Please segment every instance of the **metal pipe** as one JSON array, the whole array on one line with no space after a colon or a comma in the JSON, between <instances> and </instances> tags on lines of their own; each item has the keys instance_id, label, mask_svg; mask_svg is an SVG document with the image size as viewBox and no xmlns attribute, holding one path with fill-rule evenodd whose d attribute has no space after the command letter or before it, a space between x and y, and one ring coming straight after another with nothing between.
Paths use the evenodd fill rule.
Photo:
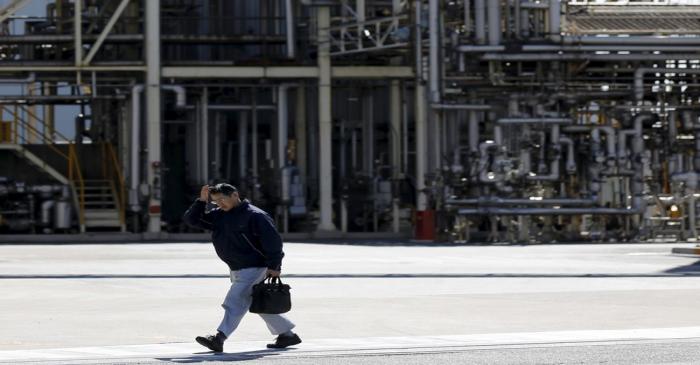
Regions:
<instances>
[{"instance_id":1,"label":"metal pipe","mask_svg":"<svg viewBox=\"0 0 700 365\"><path fill-rule=\"evenodd\" d=\"M475 43L480 44L485 44L486 40L486 26L485 22L486 14L485 0L474 0L475 16L474 14L475 22L474 26L475 32Z\"/></svg>"},{"instance_id":2,"label":"metal pipe","mask_svg":"<svg viewBox=\"0 0 700 365\"><path fill-rule=\"evenodd\" d=\"M513 32L516 39L521 39L522 34L521 31L522 26L521 24L522 20L521 9L521 2L520 0L516 0L514 1L513 2L513 9L514 27Z\"/></svg>"},{"instance_id":3,"label":"metal pipe","mask_svg":"<svg viewBox=\"0 0 700 365\"><path fill-rule=\"evenodd\" d=\"M580 60L607 61L645 60L648 61L655 60L659 61L666 60L685 60L697 58L697 54L617 54L613 53L607 54L602 54L580 53L574 54L566 53L562 54L558 53L513 53L509 54L489 53L485 53L480 59L486 61L557 61Z\"/></svg>"},{"instance_id":4,"label":"metal pipe","mask_svg":"<svg viewBox=\"0 0 700 365\"><path fill-rule=\"evenodd\" d=\"M390 127L389 136L391 156L390 160L393 167L392 174L392 179L398 179L402 167L401 158L401 85L399 80L392 80L390 83L390 88L389 92L390 96Z\"/></svg>"},{"instance_id":5,"label":"metal pipe","mask_svg":"<svg viewBox=\"0 0 700 365\"><path fill-rule=\"evenodd\" d=\"M567 157L565 166L566 170L569 174L576 172L576 165L575 160L574 145L573 140L568 137L563 136L559 138L559 142L567 146Z\"/></svg>"},{"instance_id":6,"label":"metal pipe","mask_svg":"<svg viewBox=\"0 0 700 365\"><path fill-rule=\"evenodd\" d=\"M554 124L552 125L570 124L574 121L570 118L502 118L497 120L497 123L502 125L505 124Z\"/></svg>"},{"instance_id":7,"label":"metal pipe","mask_svg":"<svg viewBox=\"0 0 700 365\"><path fill-rule=\"evenodd\" d=\"M237 104L221 105L211 105L211 104L207 106L209 110L218 111L249 111L253 109L252 105ZM277 110L277 105L256 105L255 108L257 110Z\"/></svg>"},{"instance_id":8,"label":"metal pipe","mask_svg":"<svg viewBox=\"0 0 700 365\"><path fill-rule=\"evenodd\" d=\"M634 73L634 91L635 99L639 101L643 100L645 91L644 88L644 75L647 73L659 73L688 74L700 74L700 69L689 69L667 68L638 68Z\"/></svg>"},{"instance_id":9,"label":"metal pipe","mask_svg":"<svg viewBox=\"0 0 700 365\"><path fill-rule=\"evenodd\" d=\"M561 0L549 0L549 6L548 10L549 20L549 39L553 42L557 43L561 41Z\"/></svg>"},{"instance_id":10,"label":"metal pipe","mask_svg":"<svg viewBox=\"0 0 700 365\"><path fill-rule=\"evenodd\" d=\"M538 3L532 2L524 1L520 3L521 8L526 9L538 9L540 10L549 9L550 5L546 3L542 3L536 2Z\"/></svg>"},{"instance_id":11,"label":"metal pipe","mask_svg":"<svg viewBox=\"0 0 700 365\"><path fill-rule=\"evenodd\" d=\"M74 63L76 67L80 67L82 65L83 55L82 32L82 1L74 1L74 21L73 25L74 35Z\"/></svg>"},{"instance_id":12,"label":"metal pipe","mask_svg":"<svg viewBox=\"0 0 700 365\"><path fill-rule=\"evenodd\" d=\"M596 201L592 199L564 198L539 198L535 199L529 198L512 198L490 197L485 197L483 198L461 199L449 199L445 201L446 204L453 205L471 205L488 206L511 205L550 205L561 206L565 205L582 206L592 206L596 204Z\"/></svg>"},{"instance_id":13,"label":"metal pipe","mask_svg":"<svg viewBox=\"0 0 700 365\"><path fill-rule=\"evenodd\" d=\"M435 103L440 101L440 66L441 64L439 58L440 49L439 28L439 0L429 0L429 72L430 98L431 102Z\"/></svg>"},{"instance_id":14,"label":"metal pipe","mask_svg":"<svg viewBox=\"0 0 700 365\"><path fill-rule=\"evenodd\" d=\"M172 91L176 93L176 107L180 108L184 108L186 105L186 91L184 87L179 85L161 85L161 89Z\"/></svg>"},{"instance_id":15,"label":"metal pipe","mask_svg":"<svg viewBox=\"0 0 700 365\"><path fill-rule=\"evenodd\" d=\"M499 146L499 147L503 145L503 133L501 125L497 125L493 127L494 140L495 144Z\"/></svg>"},{"instance_id":16,"label":"metal pipe","mask_svg":"<svg viewBox=\"0 0 700 365\"><path fill-rule=\"evenodd\" d=\"M501 46L497 45L493 46L489 45L460 45L455 48L459 52L467 53L470 52L500 52L505 51L505 46Z\"/></svg>"},{"instance_id":17,"label":"metal pipe","mask_svg":"<svg viewBox=\"0 0 700 365\"><path fill-rule=\"evenodd\" d=\"M572 126L572 131L576 131L578 129L573 129L578 127L585 128L590 131L592 140L593 140L596 147L593 154L597 159L601 139L600 138L600 131L606 132L606 139L607 153L608 165L612 166L614 165L614 161L617 156L615 142L615 132L614 128L607 126L591 126L587 129L586 126ZM568 131L567 127L564 131Z\"/></svg>"},{"instance_id":18,"label":"metal pipe","mask_svg":"<svg viewBox=\"0 0 700 365\"><path fill-rule=\"evenodd\" d=\"M287 58L294 59L295 57L295 45L294 22L294 9L293 5L292 0L285 0L285 8L286 30L286 42Z\"/></svg>"},{"instance_id":19,"label":"metal pipe","mask_svg":"<svg viewBox=\"0 0 700 365\"><path fill-rule=\"evenodd\" d=\"M648 52L658 51L663 52L693 52L698 48L691 46L669 46L659 45L655 46L641 45L611 44L607 45L543 45L536 44L532 45L522 45L522 52L557 52L561 51L570 52L599 51L606 51L617 52L621 51ZM475 52L480 52L476 46L473 50Z\"/></svg>"},{"instance_id":20,"label":"metal pipe","mask_svg":"<svg viewBox=\"0 0 700 365\"><path fill-rule=\"evenodd\" d=\"M423 84L422 65L422 41L420 27L421 11L422 1L416 0L414 4L416 22L415 43L415 62L414 69L416 74L414 100L415 100L415 141L416 145L415 150L415 168L416 190L416 211L423 211L427 209L427 198L425 190L425 178L427 159L426 155L427 149L426 122L426 98ZM482 2L485 0L477 0Z\"/></svg>"},{"instance_id":21,"label":"metal pipe","mask_svg":"<svg viewBox=\"0 0 700 365\"><path fill-rule=\"evenodd\" d=\"M479 104L440 104L434 103L429 105L432 109L447 110L465 110L484 111L488 111L493 109L493 105Z\"/></svg>"},{"instance_id":22,"label":"metal pipe","mask_svg":"<svg viewBox=\"0 0 700 365\"><path fill-rule=\"evenodd\" d=\"M697 114L695 113L691 110L684 110L681 114L682 127L686 130L692 130L694 129L697 122L698 121Z\"/></svg>"},{"instance_id":23,"label":"metal pipe","mask_svg":"<svg viewBox=\"0 0 700 365\"><path fill-rule=\"evenodd\" d=\"M642 214L644 210L640 207L622 208L604 208L600 207L582 208L499 208L483 207L481 208L463 208L456 211L461 215L513 215L517 216L522 215L582 215L586 214L599 215L631 215Z\"/></svg>"},{"instance_id":24,"label":"metal pipe","mask_svg":"<svg viewBox=\"0 0 700 365\"><path fill-rule=\"evenodd\" d=\"M500 0L489 0L487 10L488 8L488 32L489 44L493 46L499 45L501 42L501 27Z\"/></svg>"},{"instance_id":25,"label":"metal pipe","mask_svg":"<svg viewBox=\"0 0 700 365\"><path fill-rule=\"evenodd\" d=\"M138 188L140 181L140 159L139 152L140 148L141 106L141 94L144 88L143 85L134 85L131 92L132 94L131 104L132 109L131 122L131 144L130 142L131 152L130 156L131 162L129 201L132 211L139 211L140 207L138 201Z\"/></svg>"},{"instance_id":26,"label":"metal pipe","mask_svg":"<svg viewBox=\"0 0 700 365\"><path fill-rule=\"evenodd\" d=\"M278 86L278 96L277 100L278 104L277 112L278 122L277 129L278 133L277 138L277 167L280 169L286 165L286 155L288 136L288 126L289 122L288 115L288 85L282 85Z\"/></svg>"},{"instance_id":27,"label":"metal pipe","mask_svg":"<svg viewBox=\"0 0 700 365\"><path fill-rule=\"evenodd\" d=\"M422 1L418 0L414 0L415 18L414 30L413 34L414 38L414 49L415 63L413 68L415 73L416 82L421 82L424 78L422 72L423 68L422 59L422 26L421 22L422 16Z\"/></svg>"},{"instance_id":28,"label":"metal pipe","mask_svg":"<svg viewBox=\"0 0 700 365\"><path fill-rule=\"evenodd\" d=\"M468 127L469 149L472 154L478 152L479 142L479 119L475 110L470 110L468 115L469 121Z\"/></svg>"},{"instance_id":29,"label":"metal pipe","mask_svg":"<svg viewBox=\"0 0 700 365\"><path fill-rule=\"evenodd\" d=\"M530 15L530 10L523 6L524 4L525 3L520 3L520 9L521 7L520 16L520 30L519 30L522 38L528 38L530 35L530 25L529 21Z\"/></svg>"},{"instance_id":30,"label":"metal pipe","mask_svg":"<svg viewBox=\"0 0 700 365\"><path fill-rule=\"evenodd\" d=\"M488 150L493 149L497 150L500 146L492 141L487 141L480 144L479 147L480 156L479 163L479 181L485 183L493 183L502 182L503 178L502 174L494 173L489 174L488 154Z\"/></svg>"},{"instance_id":31,"label":"metal pipe","mask_svg":"<svg viewBox=\"0 0 700 365\"><path fill-rule=\"evenodd\" d=\"M633 127L634 128L620 131L618 135L618 151L617 158L625 160L627 155L626 141L627 137L634 136L635 139L642 140L643 122L647 121L653 117L653 115L648 113L640 113L635 116L633 123Z\"/></svg>"},{"instance_id":32,"label":"metal pipe","mask_svg":"<svg viewBox=\"0 0 700 365\"><path fill-rule=\"evenodd\" d=\"M550 136L550 143L555 144L555 155L550 164L550 169L549 174L545 175L527 175L526 178L527 180L536 181L557 181L560 177L560 154L559 150L560 144L560 129L559 125L555 125L551 127Z\"/></svg>"},{"instance_id":33,"label":"metal pipe","mask_svg":"<svg viewBox=\"0 0 700 365\"><path fill-rule=\"evenodd\" d=\"M663 45L667 45L671 44L676 45L696 45L700 44L700 37L696 36L633 36L629 37L613 36L602 37L594 36L562 36L561 40L563 44L636 44L649 45L654 44Z\"/></svg>"},{"instance_id":34,"label":"metal pipe","mask_svg":"<svg viewBox=\"0 0 700 365\"><path fill-rule=\"evenodd\" d=\"M470 32L471 32L471 8L470 0L464 0L463 5L463 10L464 14L463 15L464 29L467 37L471 36Z\"/></svg>"},{"instance_id":35,"label":"metal pipe","mask_svg":"<svg viewBox=\"0 0 700 365\"><path fill-rule=\"evenodd\" d=\"M54 206L56 202L53 200L47 200L41 203L41 217L40 219L41 223L45 228L51 226L52 209Z\"/></svg>"},{"instance_id":36,"label":"metal pipe","mask_svg":"<svg viewBox=\"0 0 700 365\"><path fill-rule=\"evenodd\" d=\"M695 150L693 163L695 171L700 172L700 128L699 128L694 131L695 140Z\"/></svg>"}]
</instances>

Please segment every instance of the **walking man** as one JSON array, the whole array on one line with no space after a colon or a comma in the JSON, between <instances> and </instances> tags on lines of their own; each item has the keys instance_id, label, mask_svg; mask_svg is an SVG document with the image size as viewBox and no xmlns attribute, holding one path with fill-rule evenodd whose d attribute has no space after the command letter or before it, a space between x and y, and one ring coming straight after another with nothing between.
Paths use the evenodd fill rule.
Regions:
<instances>
[{"instance_id":1,"label":"walking man","mask_svg":"<svg viewBox=\"0 0 700 365\"><path fill-rule=\"evenodd\" d=\"M191 226L212 231L212 239L215 250L220 259L230 267L231 286L222 305L225 311L224 316L215 335L195 337L198 343L216 352L223 352L223 342L235 331L244 315L248 312L252 299L252 287L269 276L280 277L282 259L284 255L282 248L282 241L271 217L265 212L252 204L247 200L241 200L237 189L230 184L222 183L211 187L206 185L201 188L200 196L187 211L184 216L184 221ZM301 343L301 339L291 330L296 326L284 316L277 314L260 314L272 334L277 336L275 342L267 345L268 348L283 348ZM218 207L206 213L205 208L210 198Z\"/></svg>"}]
</instances>

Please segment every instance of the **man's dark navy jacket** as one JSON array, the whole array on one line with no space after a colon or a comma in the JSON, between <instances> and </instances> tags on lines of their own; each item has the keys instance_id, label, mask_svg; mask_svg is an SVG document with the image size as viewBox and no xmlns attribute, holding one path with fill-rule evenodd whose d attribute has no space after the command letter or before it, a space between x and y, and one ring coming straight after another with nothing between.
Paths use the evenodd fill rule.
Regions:
<instances>
[{"instance_id":1,"label":"man's dark navy jacket","mask_svg":"<svg viewBox=\"0 0 700 365\"><path fill-rule=\"evenodd\" d=\"M212 231L212 239L217 254L233 271L251 267L265 267L275 270L280 270L283 256L282 241L272 219L266 212L244 200L237 206L226 212L217 207L205 214L206 203L197 199L182 217L186 223L194 227Z\"/></svg>"}]
</instances>

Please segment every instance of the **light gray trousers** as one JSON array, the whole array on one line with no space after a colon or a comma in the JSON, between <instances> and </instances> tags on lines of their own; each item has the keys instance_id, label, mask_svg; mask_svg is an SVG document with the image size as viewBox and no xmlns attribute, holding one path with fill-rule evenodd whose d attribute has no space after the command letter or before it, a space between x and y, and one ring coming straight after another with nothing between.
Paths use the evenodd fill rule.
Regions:
<instances>
[{"instance_id":1,"label":"light gray trousers","mask_svg":"<svg viewBox=\"0 0 700 365\"><path fill-rule=\"evenodd\" d=\"M252 286L264 280L266 276L267 268L263 267L253 267L230 272L231 286L222 305L225 311L224 316L218 330L228 337L234 332L243 317L248 311L252 301ZM289 331L295 327L295 324L282 315L276 314L259 314L266 324L268 328L273 335L277 335Z\"/></svg>"}]
</instances>

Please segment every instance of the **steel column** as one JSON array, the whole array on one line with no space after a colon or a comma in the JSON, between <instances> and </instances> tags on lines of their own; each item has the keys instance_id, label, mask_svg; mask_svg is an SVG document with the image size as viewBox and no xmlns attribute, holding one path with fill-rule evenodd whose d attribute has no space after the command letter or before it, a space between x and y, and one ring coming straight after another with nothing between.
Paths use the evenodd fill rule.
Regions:
<instances>
[{"instance_id":1,"label":"steel column","mask_svg":"<svg viewBox=\"0 0 700 365\"><path fill-rule=\"evenodd\" d=\"M329 31L330 23L330 7L317 7L317 23L319 82L319 106L319 173L320 195L319 199L320 215L318 230L323 231L332 231L336 229L332 219L332 185L332 141L331 80L330 37Z\"/></svg>"},{"instance_id":2,"label":"steel column","mask_svg":"<svg viewBox=\"0 0 700 365\"><path fill-rule=\"evenodd\" d=\"M145 2L146 27L146 41L144 45L146 55L147 69L146 76L147 84L146 88L147 122L147 134L148 166L147 170L148 182L151 188L149 206L149 217L148 232L155 233L160 232L161 219L161 171L160 167L161 159L161 122L160 55L160 0L150 0ZM76 4L81 2L77 0ZM77 61L81 59L76 57Z\"/></svg>"}]
</instances>

